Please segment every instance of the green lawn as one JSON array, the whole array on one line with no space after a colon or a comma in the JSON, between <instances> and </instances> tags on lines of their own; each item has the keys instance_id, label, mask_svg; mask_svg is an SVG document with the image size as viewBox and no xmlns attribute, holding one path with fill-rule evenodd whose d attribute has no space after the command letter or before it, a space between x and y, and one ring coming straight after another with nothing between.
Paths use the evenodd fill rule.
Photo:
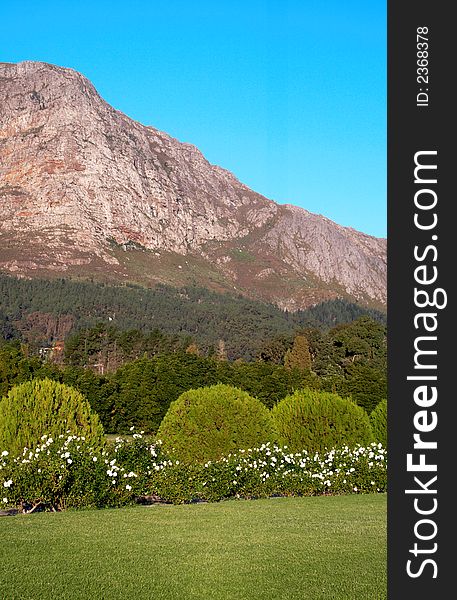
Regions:
<instances>
[{"instance_id":1,"label":"green lawn","mask_svg":"<svg viewBox=\"0 0 457 600\"><path fill-rule=\"evenodd\" d=\"M386 495L352 495L336 497L287 498L250 501L229 501L213 504L136 507L115 510L81 511L0 517L0 599L6 600L265 600L313 599L381 600L386 598Z\"/></svg>"}]
</instances>

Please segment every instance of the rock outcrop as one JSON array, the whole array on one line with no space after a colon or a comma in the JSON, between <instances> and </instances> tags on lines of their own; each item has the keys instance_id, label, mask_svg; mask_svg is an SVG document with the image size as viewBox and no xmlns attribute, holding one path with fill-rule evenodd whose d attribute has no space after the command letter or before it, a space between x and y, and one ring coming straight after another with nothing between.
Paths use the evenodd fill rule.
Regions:
<instances>
[{"instance_id":1,"label":"rock outcrop","mask_svg":"<svg viewBox=\"0 0 457 600\"><path fill-rule=\"evenodd\" d=\"M149 285L155 282L178 284L193 282L220 290L229 290L271 301L291 311L331 297L344 296L362 303L382 307L386 301L386 241L338 225L326 218L291 205L279 205L248 188L227 171L209 163L195 146L183 143L158 130L140 124L108 105L84 76L72 70L38 62L25 62L17 64L0 63L0 269L24 276L54 276L58 274L85 277L89 276L112 281L133 281Z\"/></svg>"}]
</instances>

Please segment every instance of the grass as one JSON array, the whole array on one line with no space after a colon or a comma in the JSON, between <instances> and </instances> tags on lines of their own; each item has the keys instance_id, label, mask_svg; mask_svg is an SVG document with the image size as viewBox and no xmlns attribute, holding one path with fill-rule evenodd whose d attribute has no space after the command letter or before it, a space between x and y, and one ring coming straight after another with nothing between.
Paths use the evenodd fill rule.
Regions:
<instances>
[{"instance_id":1,"label":"grass","mask_svg":"<svg viewBox=\"0 0 457 600\"><path fill-rule=\"evenodd\" d=\"M34 514L0 518L0 599L5 600L195 600L330 600L382 600L386 598L386 495L350 495L335 497L284 498L252 501L229 501L213 504L138 507L110 510Z\"/></svg>"}]
</instances>

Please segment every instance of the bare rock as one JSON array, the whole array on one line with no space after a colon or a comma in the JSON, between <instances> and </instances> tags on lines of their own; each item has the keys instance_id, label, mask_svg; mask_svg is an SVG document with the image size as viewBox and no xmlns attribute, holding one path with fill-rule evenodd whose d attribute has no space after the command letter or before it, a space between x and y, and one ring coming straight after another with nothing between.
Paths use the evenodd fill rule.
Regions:
<instances>
[{"instance_id":1,"label":"bare rock","mask_svg":"<svg viewBox=\"0 0 457 600\"><path fill-rule=\"evenodd\" d=\"M294 206L278 204L252 191L227 170L209 163L195 146L183 143L158 130L136 122L108 105L84 76L72 70L38 62L25 62L17 64L0 63L0 269L32 277L58 271L67 274L89 274L120 281L132 276L148 285L159 280L171 283L184 283L186 276L205 286L237 290L247 295L272 301L293 311L329 297L346 296L360 302L380 306L386 304L386 240L371 237ZM167 259L173 255L184 255L197 270L182 269L178 280L175 267L167 273Z\"/></svg>"}]
</instances>

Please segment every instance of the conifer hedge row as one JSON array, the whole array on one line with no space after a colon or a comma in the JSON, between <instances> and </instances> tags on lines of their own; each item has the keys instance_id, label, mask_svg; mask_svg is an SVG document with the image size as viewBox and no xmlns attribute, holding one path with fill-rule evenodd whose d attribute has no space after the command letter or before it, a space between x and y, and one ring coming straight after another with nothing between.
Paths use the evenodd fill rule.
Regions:
<instances>
[{"instance_id":1,"label":"conifer hedge row","mask_svg":"<svg viewBox=\"0 0 457 600\"><path fill-rule=\"evenodd\" d=\"M386 402L371 414L371 422L366 412L352 401L331 393L304 389L287 396L270 411L261 401L246 392L229 385L218 384L184 392L170 407L160 427L157 435L167 453L186 463L201 463L217 460L239 450L253 448L268 442L275 442L288 447L291 452L322 452L333 448L368 444L373 441L386 442ZM81 436L93 447L103 445L103 427L84 396L70 387L48 379L31 381L14 387L0 402L0 449L16 454L25 447L32 448L45 434L52 437L70 433Z\"/></svg>"}]
</instances>

